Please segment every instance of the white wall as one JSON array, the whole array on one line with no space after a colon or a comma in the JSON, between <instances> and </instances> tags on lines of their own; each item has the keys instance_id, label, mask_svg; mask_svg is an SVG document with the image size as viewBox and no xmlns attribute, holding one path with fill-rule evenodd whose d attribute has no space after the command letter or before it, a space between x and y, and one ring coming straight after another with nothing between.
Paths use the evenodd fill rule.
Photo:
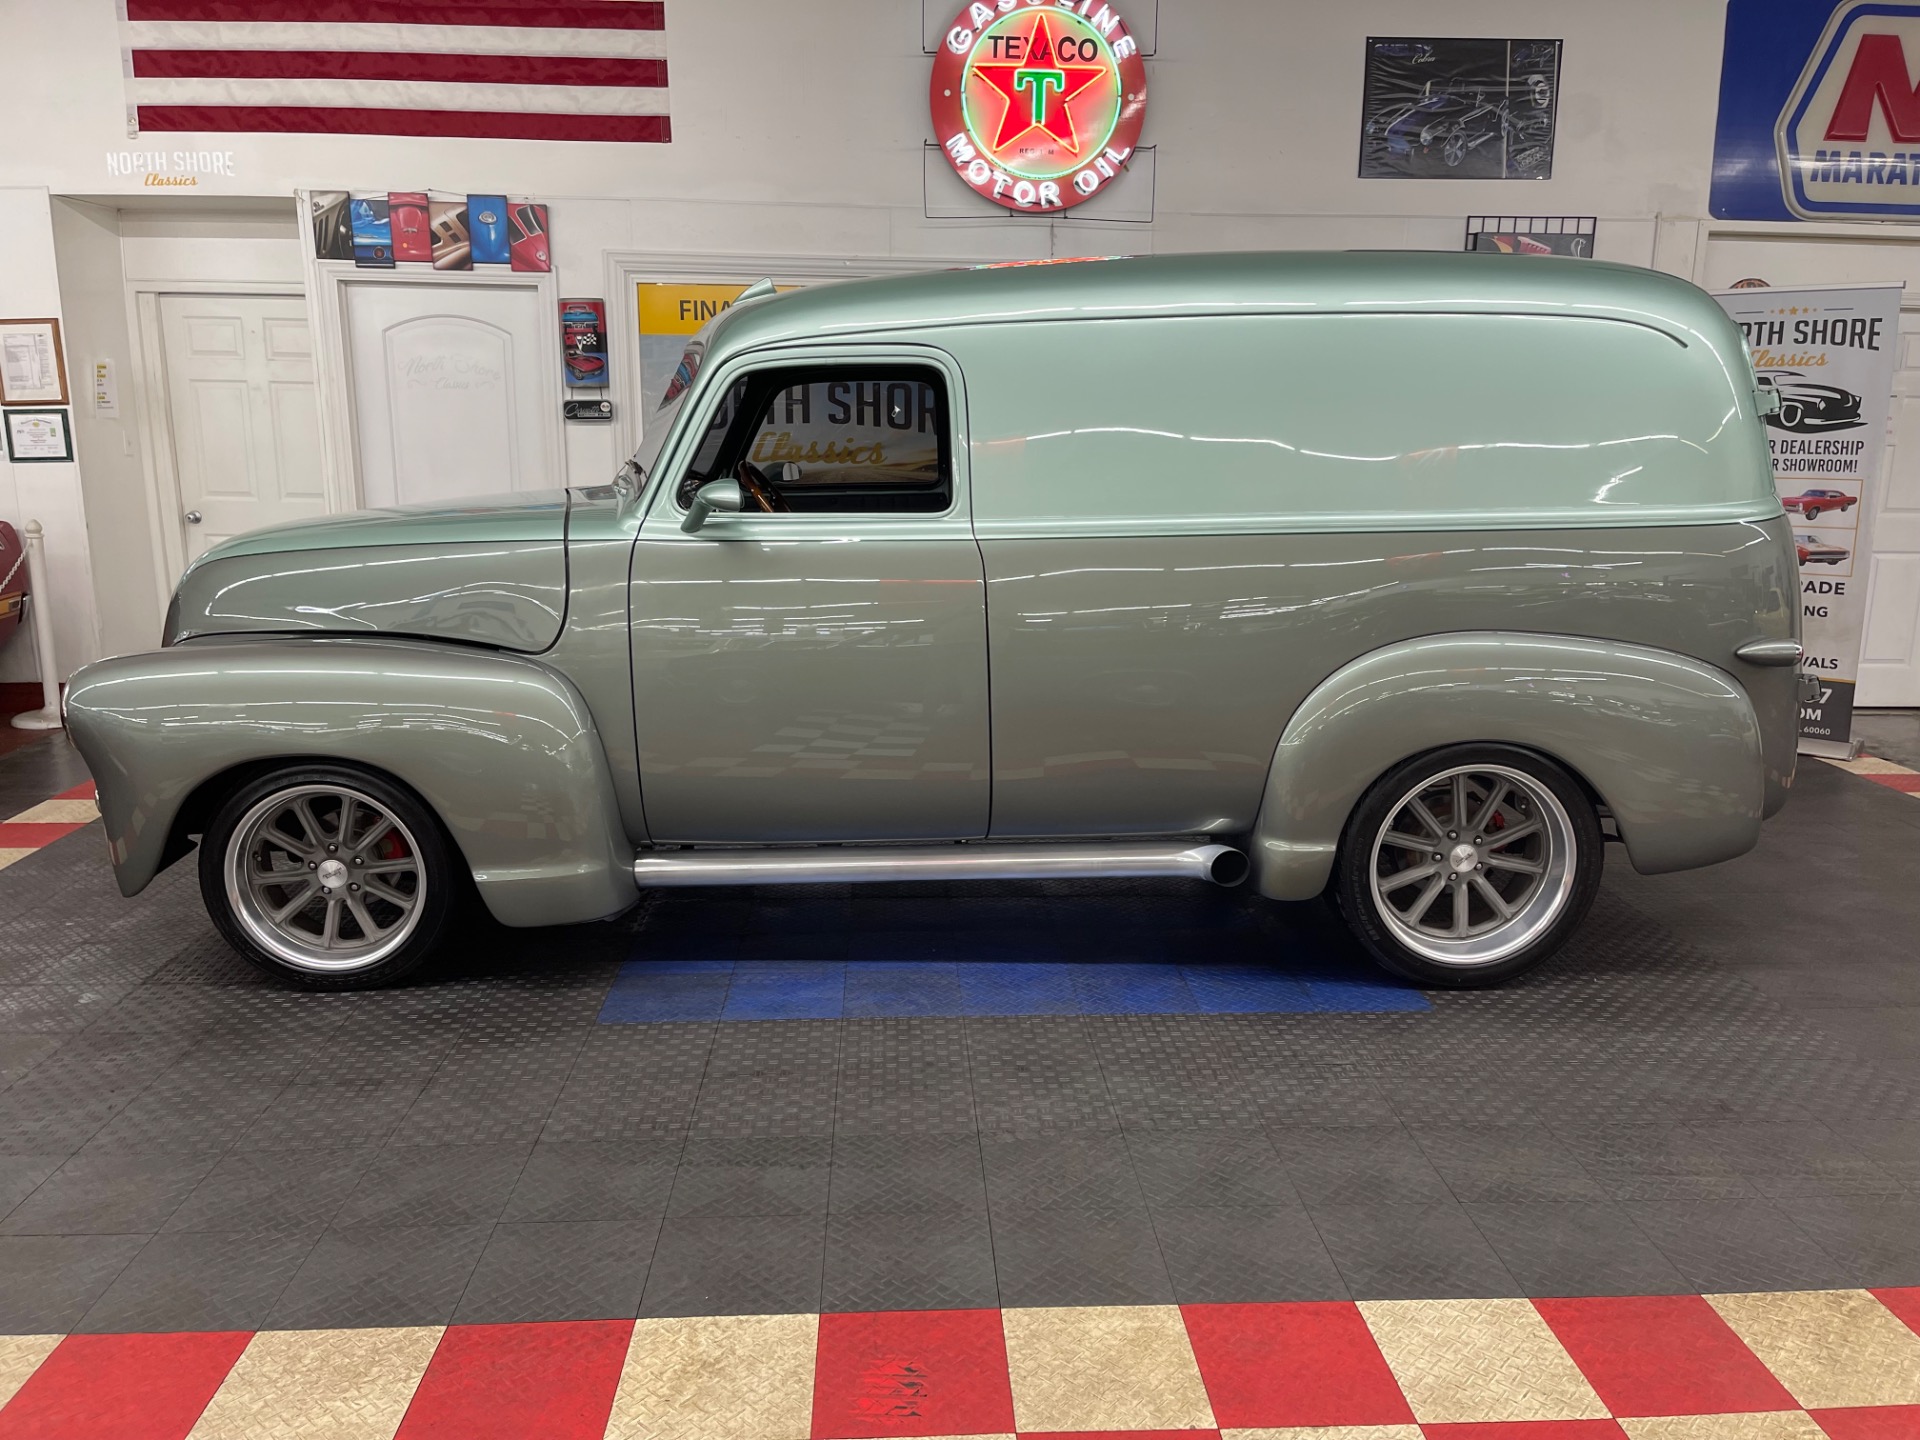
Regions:
<instances>
[{"instance_id":1,"label":"white wall","mask_svg":"<svg viewBox=\"0 0 1920 1440\"><path fill-rule=\"evenodd\" d=\"M61 277L83 325L100 309L102 345L116 342L100 302L108 286L184 279L298 279L301 241L291 227L218 212L222 199L290 196L296 188L508 193L548 200L560 293L606 295L611 254L710 255L718 277L730 256L949 261L1077 254L1258 247L1458 247L1469 213L1597 215L1599 256L1688 272L1706 203L1724 7L1719 0L1446 0L1350 0L1340 5L1244 0L1161 0L1144 143L1154 146L1154 220L1134 225L1011 217L969 197L956 179L925 173L927 30L938 33L959 1L855 0L669 0L666 18L674 141L665 146L296 136L128 136L115 0L0 0L10 132L0 163L0 189L0 263L0 298L0 314L54 313L47 195L151 197L155 192L108 169L111 151L210 147L233 152L235 173L166 195L208 211L200 230L181 216L123 215L119 281L104 254L105 225L62 224L76 274ZM1357 179L1363 40L1389 34L1561 38L1565 43L1554 179L1540 182ZM105 574L99 642L114 648L151 627L131 606L133 538L118 532L128 480L111 436L88 425L81 466ZM609 429L568 426L568 479L602 481L617 462ZM978 204L972 219L928 219L926 184L947 184L940 206ZM95 645L92 617L74 615L76 654ZM86 570L84 543L67 540L66 565L75 577ZM1138 29L1152 0L1123 0ZM616 406L633 378L614 370Z\"/></svg>"},{"instance_id":2,"label":"white wall","mask_svg":"<svg viewBox=\"0 0 1920 1440\"><path fill-rule=\"evenodd\" d=\"M80 467L88 455L76 436L76 464L11 464L0 447L0 515L20 529L28 519L38 519L45 529L50 597L35 595L35 603L49 603L56 648L63 672L98 653L98 632L81 491ZM23 318L61 317L61 299L56 270L51 211L47 194L40 190L0 187L0 316ZM0 657L0 681L37 678L28 627L21 627ZM69 390L75 389L73 355L68 350Z\"/></svg>"}]
</instances>

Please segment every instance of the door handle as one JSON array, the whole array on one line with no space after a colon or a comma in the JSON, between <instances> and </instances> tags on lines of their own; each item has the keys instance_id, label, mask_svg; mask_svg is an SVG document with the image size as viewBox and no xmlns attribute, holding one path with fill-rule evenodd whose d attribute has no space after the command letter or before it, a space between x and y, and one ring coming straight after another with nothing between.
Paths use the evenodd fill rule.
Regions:
<instances>
[{"instance_id":1,"label":"door handle","mask_svg":"<svg viewBox=\"0 0 1920 1440\"><path fill-rule=\"evenodd\" d=\"M202 514L197 510L189 510L183 517L186 523L196 525L202 522Z\"/></svg>"}]
</instances>

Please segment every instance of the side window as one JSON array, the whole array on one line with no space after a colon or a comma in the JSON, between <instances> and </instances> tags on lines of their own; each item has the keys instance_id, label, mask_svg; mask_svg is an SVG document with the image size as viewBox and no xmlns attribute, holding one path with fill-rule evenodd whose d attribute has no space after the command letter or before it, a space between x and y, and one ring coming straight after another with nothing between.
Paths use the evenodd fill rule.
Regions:
<instances>
[{"instance_id":1,"label":"side window","mask_svg":"<svg viewBox=\"0 0 1920 1440\"><path fill-rule=\"evenodd\" d=\"M952 499L950 438L944 377L927 366L790 367L754 372L732 387L712 416L695 459L676 494L683 508L699 485L749 466L791 513L931 514L947 511Z\"/></svg>"}]
</instances>

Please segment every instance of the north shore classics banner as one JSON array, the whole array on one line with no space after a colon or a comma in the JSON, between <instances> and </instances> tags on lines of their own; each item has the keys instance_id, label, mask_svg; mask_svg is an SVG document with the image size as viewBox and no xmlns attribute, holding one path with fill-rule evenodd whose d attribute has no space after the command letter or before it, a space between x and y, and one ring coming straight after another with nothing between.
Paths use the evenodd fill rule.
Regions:
<instances>
[{"instance_id":1,"label":"north shore classics banner","mask_svg":"<svg viewBox=\"0 0 1920 1440\"><path fill-rule=\"evenodd\" d=\"M1805 671L1819 681L1819 696L1801 709L1801 749L1817 754L1842 755L1848 747L1867 593L1868 510L1872 487L1879 483L1898 348L1900 284L1799 289L1749 288L1722 293L1716 297L1744 334L1760 388L1778 396L1778 409L1766 417L1775 482L1794 534L1799 556Z\"/></svg>"}]
</instances>

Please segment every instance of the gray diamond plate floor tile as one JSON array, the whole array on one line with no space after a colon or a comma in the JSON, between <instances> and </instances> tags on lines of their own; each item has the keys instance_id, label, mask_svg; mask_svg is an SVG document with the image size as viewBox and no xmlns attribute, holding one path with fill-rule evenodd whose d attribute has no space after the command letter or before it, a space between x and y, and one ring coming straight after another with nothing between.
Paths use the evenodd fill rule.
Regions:
<instances>
[{"instance_id":1,"label":"gray diamond plate floor tile","mask_svg":"<svg viewBox=\"0 0 1920 1440\"><path fill-rule=\"evenodd\" d=\"M1858 1195L1785 1199L1775 1202L1782 1213L1843 1267L1854 1285L1869 1287L1920 1286L1920 1195Z\"/></svg>"},{"instance_id":2,"label":"gray diamond plate floor tile","mask_svg":"<svg viewBox=\"0 0 1920 1440\"><path fill-rule=\"evenodd\" d=\"M269 1313L264 1329L325 1329L437 1325L449 1322L492 1231L486 1224L457 1226L361 1227L326 1232L320 1237Z\"/></svg>"},{"instance_id":3,"label":"gray diamond plate floor tile","mask_svg":"<svg viewBox=\"0 0 1920 1440\"><path fill-rule=\"evenodd\" d=\"M367 1167L332 1219L337 1227L459 1226L491 1223L499 1217L529 1158L531 1145L399 1147L382 1150Z\"/></svg>"},{"instance_id":4,"label":"gray diamond plate floor tile","mask_svg":"<svg viewBox=\"0 0 1920 1440\"><path fill-rule=\"evenodd\" d=\"M1409 1132L1401 1126L1357 1126L1353 1127L1275 1128L1269 1132L1280 1162L1302 1200L1310 1207L1438 1202L1451 1199L1451 1191Z\"/></svg>"},{"instance_id":5,"label":"gray diamond plate floor tile","mask_svg":"<svg viewBox=\"0 0 1920 1440\"><path fill-rule=\"evenodd\" d=\"M1004 1208L996 1205L991 1212L993 1248L1001 1302L1004 1307L1163 1304L1173 1303L1172 1283L1146 1208L1097 1210Z\"/></svg>"},{"instance_id":6,"label":"gray diamond plate floor tile","mask_svg":"<svg viewBox=\"0 0 1920 1440\"><path fill-rule=\"evenodd\" d=\"M166 1231L229 1231L289 1234L326 1228L360 1180L375 1153L369 1149L284 1152L234 1151L221 1158L161 1228Z\"/></svg>"},{"instance_id":7,"label":"gray diamond plate floor tile","mask_svg":"<svg viewBox=\"0 0 1920 1440\"><path fill-rule=\"evenodd\" d=\"M827 1208L833 1143L830 1138L797 1136L748 1139L711 1139L694 1136L685 1143L667 1212L675 1217L821 1215Z\"/></svg>"},{"instance_id":8,"label":"gray diamond plate floor tile","mask_svg":"<svg viewBox=\"0 0 1920 1440\"><path fill-rule=\"evenodd\" d=\"M820 1309L826 1217L822 1215L667 1219L661 1228L639 1313L646 1317L812 1313Z\"/></svg>"},{"instance_id":9,"label":"gray diamond plate floor tile","mask_svg":"<svg viewBox=\"0 0 1920 1440\"><path fill-rule=\"evenodd\" d=\"M1310 1208L1312 1219L1354 1299L1493 1298L1520 1294L1517 1282L1461 1207L1451 1201L1432 1204L1339 1204Z\"/></svg>"},{"instance_id":10,"label":"gray diamond plate floor tile","mask_svg":"<svg viewBox=\"0 0 1920 1440\"><path fill-rule=\"evenodd\" d=\"M826 1236L822 1308L827 1311L878 1311L995 1308L999 1303L993 1244L985 1208L969 1211L844 1214L830 1217Z\"/></svg>"},{"instance_id":11,"label":"gray diamond plate floor tile","mask_svg":"<svg viewBox=\"0 0 1920 1440\"><path fill-rule=\"evenodd\" d=\"M837 1135L833 1143L829 1207L835 1214L954 1214L984 1212L987 1202L980 1142L974 1134L934 1134L918 1135Z\"/></svg>"},{"instance_id":12,"label":"gray diamond plate floor tile","mask_svg":"<svg viewBox=\"0 0 1920 1440\"><path fill-rule=\"evenodd\" d=\"M995 1134L982 1137L980 1149L984 1162L987 1193L992 1207L1014 1210L1140 1208L1145 1202L1125 1137L1117 1132L1035 1137Z\"/></svg>"},{"instance_id":13,"label":"gray diamond plate floor tile","mask_svg":"<svg viewBox=\"0 0 1920 1440\"><path fill-rule=\"evenodd\" d=\"M1684 1277L1622 1207L1603 1201L1552 1201L1529 1203L1468 1203L1463 1207L1526 1296L1597 1296L1683 1293L1689 1289Z\"/></svg>"},{"instance_id":14,"label":"gray diamond plate floor tile","mask_svg":"<svg viewBox=\"0 0 1920 1440\"><path fill-rule=\"evenodd\" d=\"M1837 1288L1855 1283L1846 1265L1831 1255L1769 1200L1624 1202L1623 1207L1687 1280L1689 1289L1705 1293L1746 1291Z\"/></svg>"},{"instance_id":15,"label":"gray diamond plate floor tile","mask_svg":"<svg viewBox=\"0 0 1920 1440\"><path fill-rule=\"evenodd\" d=\"M1215 1206L1253 1207L1298 1206L1300 1200L1270 1139L1260 1130L1201 1133L1126 1133L1127 1149L1147 1203L1153 1208Z\"/></svg>"},{"instance_id":16,"label":"gray diamond plate floor tile","mask_svg":"<svg viewBox=\"0 0 1920 1440\"><path fill-rule=\"evenodd\" d=\"M60 1334L72 1330L103 1292L146 1245L150 1237L143 1235L73 1236L57 1235L0 1236L0 1334Z\"/></svg>"},{"instance_id":17,"label":"gray diamond plate floor tile","mask_svg":"<svg viewBox=\"0 0 1920 1440\"><path fill-rule=\"evenodd\" d=\"M1155 1207L1151 1216L1177 1301L1183 1304L1340 1300L1348 1298L1348 1291L1310 1216L1297 1205L1236 1207Z\"/></svg>"},{"instance_id":18,"label":"gray diamond plate floor tile","mask_svg":"<svg viewBox=\"0 0 1920 1440\"><path fill-rule=\"evenodd\" d=\"M150 1233L160 1228L219 1161L217 1152L168 1155L80 1155L68 1160L0 1223L0 1233L87 1235Z\"/></svg>"},{"instance_id":19,"label":"gray diamond plate floor tile","mask_svg":"<svg viewBox=\"0 0 1920 1440\"><path fill-rule=\"evenodd\" d=\"M301 1233L182 1233L155 1236L118 1276L74 1328L86 1334L184 1330L201 1331L255 1330L263 1326L274 1304L320 1238L316 1229Z\"/></svg>"},{"instance_id":20,"label":"gray diamond plate floor tile","mask_svg":"<svg viewBox=\"0 0 1920 1440\"><path fill-rule=\"evenodd\" d=\"M646 1220L505 1224L496 1226L454 1314L454 1323L532 1322L630 1318L637 1313L659 1229L658 1217Z\"/></svg>"},{"instance_id":21,"label":"gray diamond plate floor tile","mask_svg":"<svg viewBox=\"0 0 1920 1440\"><path fill-rule=\"evenodd\" d=\"M677 1135L608 1142L557 1142L536 1144L509 1198L501 1218L503 1222L550 1222L636 1220L659 1216L665 1209L685 1141Z\"/></svg>"}]
</instances>

